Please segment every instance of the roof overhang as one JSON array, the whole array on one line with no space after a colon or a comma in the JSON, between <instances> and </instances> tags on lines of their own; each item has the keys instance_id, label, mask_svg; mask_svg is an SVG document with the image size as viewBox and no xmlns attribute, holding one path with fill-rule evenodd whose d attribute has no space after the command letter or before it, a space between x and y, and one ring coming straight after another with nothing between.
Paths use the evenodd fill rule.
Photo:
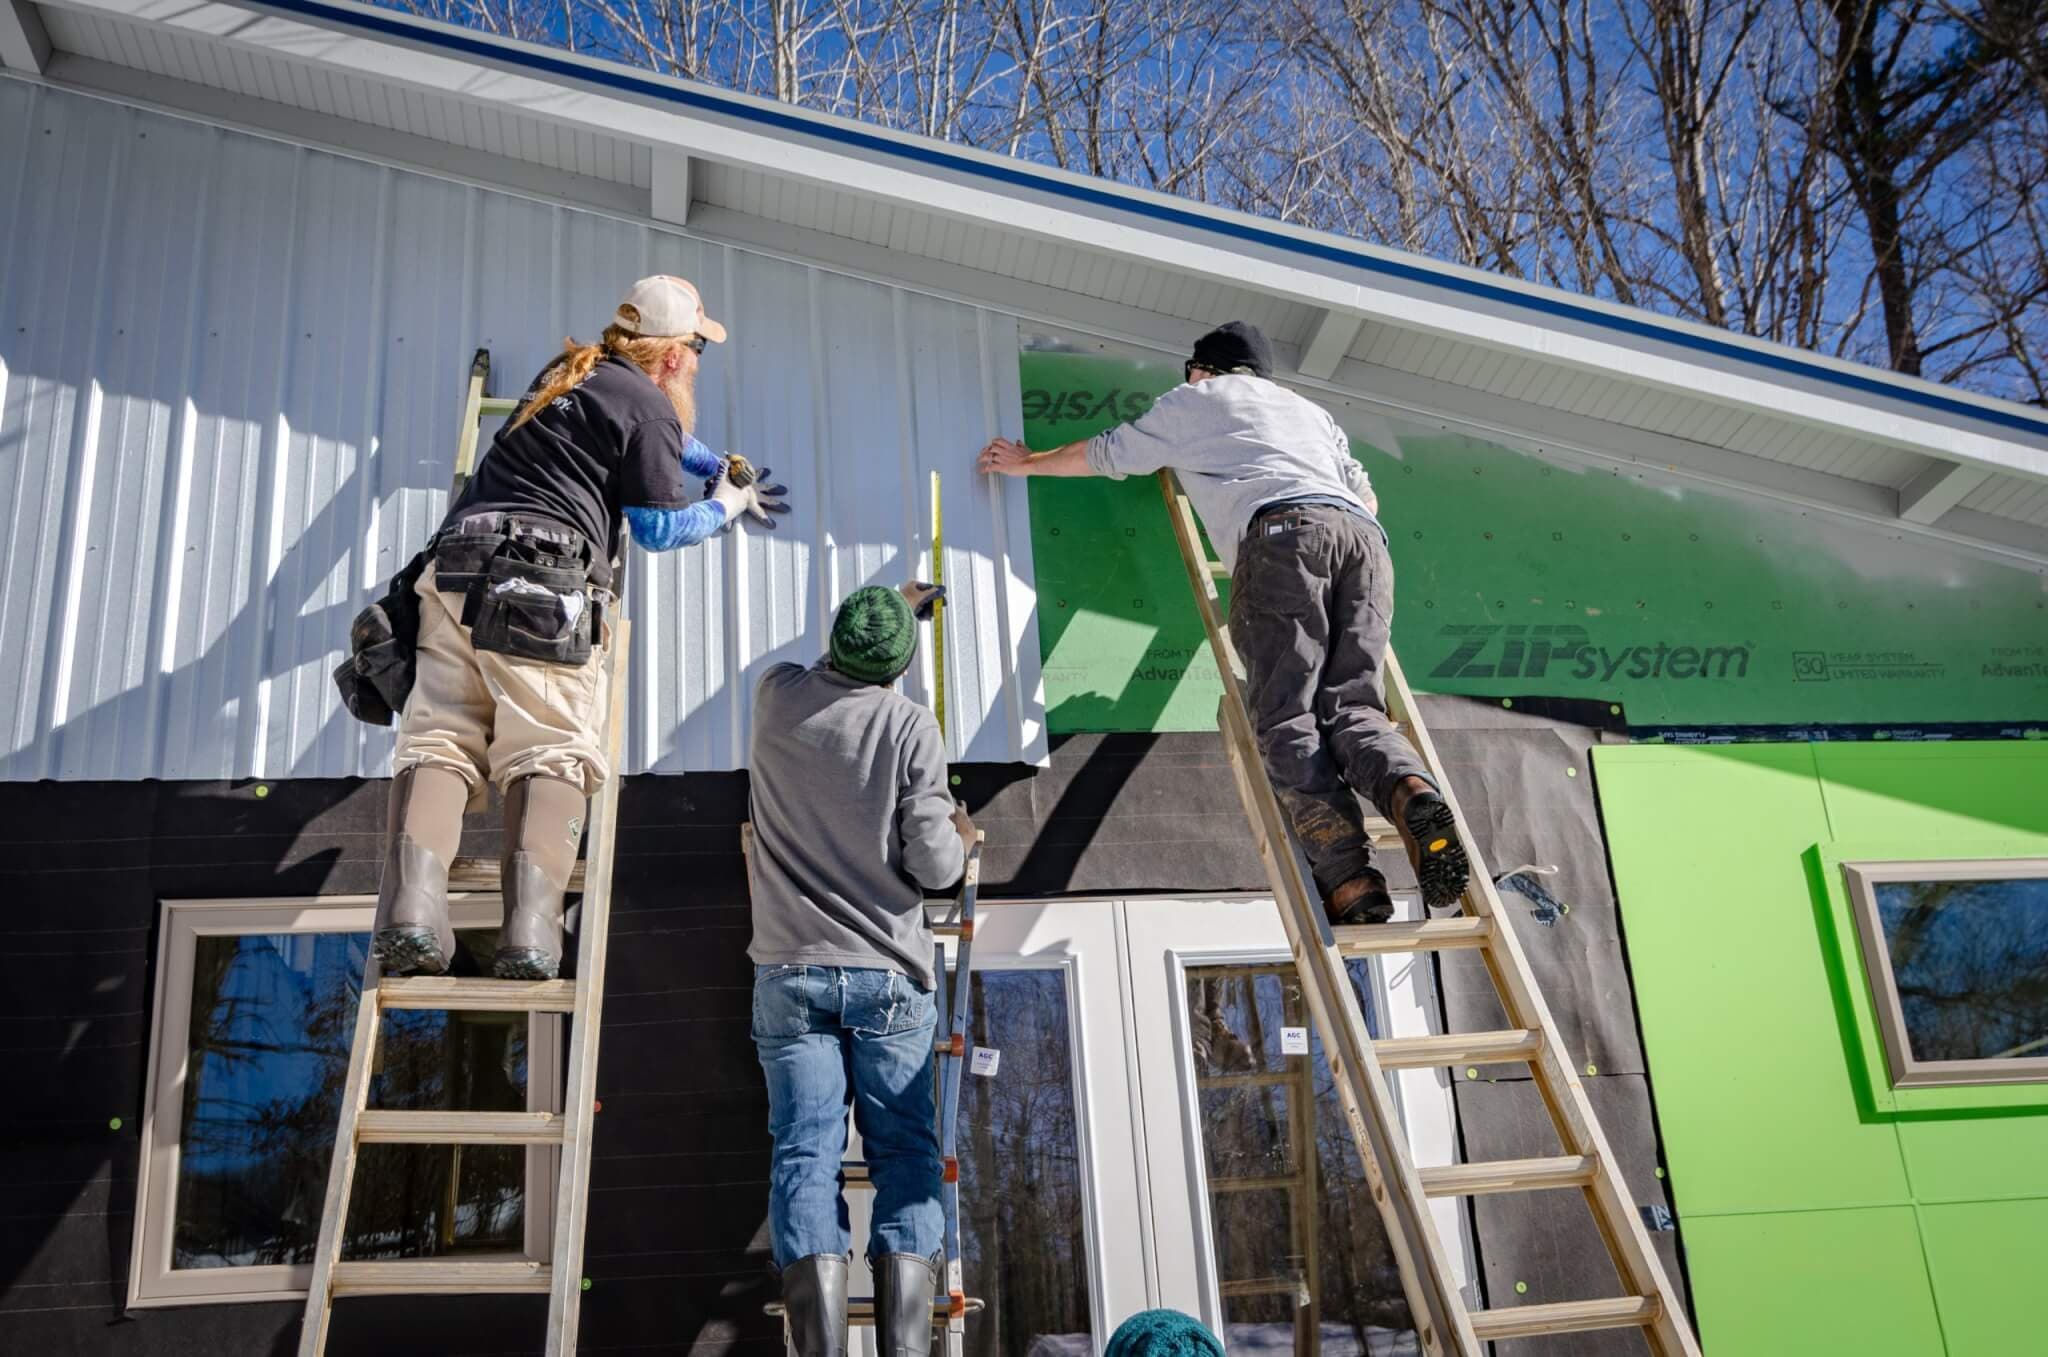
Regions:
<instances>
[{"instance_id":1,"label":"roof overhang","mask_svg":"<svg viewBox=\"0 0 2048 1357\"><path fill-rule=\"evenodd\" d=\"M303 142L631 217L1003 309L1057 329L1180 353L1198 330L1234 314L1260 321L1303 386L1596 460L1636 463L2048 566L2048 412L1242 214L373 8L328 0L56 0L0 0L0 62L45 80Z\"/></svg>"}]
</instances>

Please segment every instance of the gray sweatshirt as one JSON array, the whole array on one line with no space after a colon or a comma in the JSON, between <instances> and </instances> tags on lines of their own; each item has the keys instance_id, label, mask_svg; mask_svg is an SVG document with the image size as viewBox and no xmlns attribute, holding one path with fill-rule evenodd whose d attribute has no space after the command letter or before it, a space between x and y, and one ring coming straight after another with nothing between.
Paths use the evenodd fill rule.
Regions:
<instances>
[{"instance_id":1,"label":"gray sweatshirt","mask_svg":"<svg viewBox=\"0 0 2048 1357\"><path fill-rule=\"evenodd\" d=\"M927 892L938 892L957 882L964 868L964 849L953 825L944 746L932 712L892 689L842 676L822 660L809 669L788 662L770 667L756 689L750 761L753 843L750 876L754 936L748 954L757 965L803 964L898 970L927 990L934 988L933 941L921 906Z\"/></svg>"},{"instance_id":2,"label":"gray sweatshirt","mask_svg":"<svg viewBox=\"0 0 2048 1357\"><path fill-rule=\"evenodd\" d=\"M1370 518L1371 489L1367 473L1351 455L1348 438L1327 410L1269 380L1251 375L1225 375L1164 392L1141 419L1106 430L1089 441L1086 460L1095 473L1115 478L1174 468L1225 567L1234 567L1239 543L1258 507L1278 501L1318 495L1350 504Z\"/></svg>"}]
</instances>

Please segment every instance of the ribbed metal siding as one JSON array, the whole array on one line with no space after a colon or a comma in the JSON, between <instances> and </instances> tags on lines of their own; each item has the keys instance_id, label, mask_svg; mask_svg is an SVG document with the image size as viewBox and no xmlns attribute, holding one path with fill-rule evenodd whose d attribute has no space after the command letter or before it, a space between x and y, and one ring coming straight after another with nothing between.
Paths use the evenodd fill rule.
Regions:
<instances>
[{"instance_id":1,"label":"ribbed metal siding","mask_svg":"<svg viewBox=\"0 0 2048 1357\"><path fill-rule=\"evenodd\" d=\"M631 557L628 607L636 620L628 768L674 771L742 766L752 677L769 661L815 659L834 603L858 585L928 573L929 472L944 472L951 737L956 759L1037 762L1045 752L1026 504L1018 486L991 486L969 473L971 452L1019 409L1015 324L1006 318L643 227L29 85L0 80L0 211L8 244L0 269L0 707L7 722L0 775L12 780L376 775L388 770L389 736L346 718L328 681L352 615L439 521L471 350L491 348L501 391L517 391L567 334L595 337L625 281L649 271L696 278L734 338L708 354L699 387L701 437L764 461L791 485L797 509L774 535L740 531L678 554Z\"/></svg>"}]
</instances>

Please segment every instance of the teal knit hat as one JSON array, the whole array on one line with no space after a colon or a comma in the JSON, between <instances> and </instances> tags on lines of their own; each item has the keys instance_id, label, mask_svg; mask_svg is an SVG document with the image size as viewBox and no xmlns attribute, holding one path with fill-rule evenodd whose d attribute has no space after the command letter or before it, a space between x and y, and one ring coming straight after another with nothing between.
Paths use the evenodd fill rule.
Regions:
<instances>
[{"instance_id":1,"label":"teal knit hat","mask_svg":"<svg viewBox=\"0 0 2048 1357\"><path fill-rule=\"evenodd\" d=\"M891 683L909 667L916 645L916 624L908 603L896 589L870 585L857 590L843 602L836 613L830 637L830 658L835 669L853 679L876 684Z\"/></svg>"},{"instance_id":2,"label":"teal knit hat","mask_svg":"<svg viewBox=\"0 0 2048 1357\"><path fill-rule=\"evenodd\" d=\"M1118 1327L1105 1348L1105 1357L1225 1357L1223 1346L1209 1329L1189 1316L1171 1309L1151 1309L1134 1314Z\"/></svg>"}]
</instances>

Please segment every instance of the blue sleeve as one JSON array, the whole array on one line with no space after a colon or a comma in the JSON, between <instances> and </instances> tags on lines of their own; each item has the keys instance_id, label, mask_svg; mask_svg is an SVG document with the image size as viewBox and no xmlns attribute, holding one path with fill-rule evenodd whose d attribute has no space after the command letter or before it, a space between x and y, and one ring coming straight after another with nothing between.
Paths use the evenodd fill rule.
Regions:
<instances>
[{"instance_id":1,"label":"blue sleeve","mask_svg":"<svg viewBox=\"0 0 2048 1357\"><path fill-rule=\"evenodd\" d=\"M682 467L691 475L703 478L715 477L724 470L725 459L713 452L703 443L693 436L686 436L681 457Z\"/></svg>"},{"instance_id":2,"label":"blue sleeve","mask_svg":"<svg viewBox=\"0 0 2048 1357\"><path fill-rule=\"evenodd\" d=\"M715 501L705 500L676 510L627 506L624 511L633 539L645 549L657 552L673 550L701 542L724 527L726 519L724 507Z\"/></svg>"}]
</instances>

